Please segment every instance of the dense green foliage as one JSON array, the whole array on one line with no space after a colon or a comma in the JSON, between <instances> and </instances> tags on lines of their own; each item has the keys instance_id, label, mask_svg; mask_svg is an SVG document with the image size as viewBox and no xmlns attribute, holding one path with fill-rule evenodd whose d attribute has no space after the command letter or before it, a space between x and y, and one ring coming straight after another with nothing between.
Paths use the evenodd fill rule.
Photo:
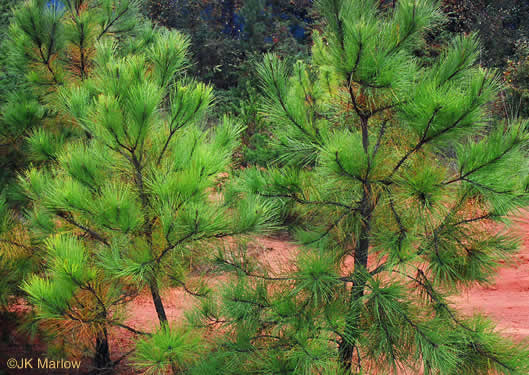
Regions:
<instances>
[{"instance_id":1,"label":"dense green foliage","mask_svg":"<svg viewBox=\"0 0 529 375\"><path fill-rule=\"evenodd\" d=\"M182 31L189 35L191 43L190 50L195 64L189 68L194 76L213 85L216 91L217 103L216 110L219 115L227 112L239 117L246 125L239 159L241 164L266 164L274 155L264 147L264 141L269 135L257 113L255 105L258 95L254 83L257 79L255 72L255 63L261 59L264 53L272 51L280 56L294 60L299 59L306 59L310 42L310 32L313 26L312 2L308 0L227 0L223 1L211 0L196 1L184 0L144 0L144 12L156 23ZM295 37L292 30L296 30L305 36Z\"/></svg>"},{"instance_id":2,"label":"dense green foliage","mask_svg":"<svg viewBox=\"0 0 529 375\"><path fill-rule=\"evenodd\" d=\"M25 280L22 287L35 309L36 320L47 333L55 336L67 352L93 352L95 369L104 369L112 366L109 336L112 327L124 328L136 334L140 332L124 324L124 306L147 288L150 292L161 326L159 333L150 338L158 343L177 338L169 329L160 289L169 285L185 285L185 277L191 259L198 259L211 241L266 227L266 208L254 200L241 201L237 210L212 197L220 173L227 171L243 127L225 117L212 132L203 130L204 115L210 108L213 98L211 87L184 77L184 71L188 64L188 39L179 32L148 28L130 36L125 44L115 37L89 45L90 38L99 39L107 28L117 36L132 30L134 21L118 23L113 12L123 13L132 3L121 3L122 10L109 3L101 8L84 8L88 4L75 3L78 7L63 11L46 7L45 3L32 0L16 11L12 26L14 37L30 62L24 66L36 68L29 73L35 97L42 101L33 106L53 114L46 126L35 129L27 142L40 164L28 168L19 178L19 183L30 204L23 219L2 207L1 242L7 253L27 253L43 262L44 269ZM142 367L158 366L156 358L147 363L140 350L153 350L152 345L140 344L137 351L138 365ZM167 360L175 369L188 362L174 352ZM61 41L74 44L64 59L51 57L63 50ZM100 25L101 31L76 34L79 30L92 30L84 21ZM34 34L28 24L39 23L43 29ZM32 111L19 109L20 115L28 116ZM115 18L115 22L105 23L106 16ZM23 231L23 239L13 238ZM202 286L195 293L206 293ZM34 121L28 121L28 126L35 126ZM91 9L85 16L82 9Z\"/></svg>"},{"instance_id":3,"label":"dense green foliage","mask_svg":"<svg viewBox=\"0 0 529 375\"><path fill-rule=\"evenodd\" d=\"M28 303L32 328L60 355L90 358L94 373L108 373L124 358L132 368L150 374L367 374L423 371L427 374L528 374L529 349L503 338L485 317L462 317L449 301L459 288L489 282L499 262L511 258L519 242L510 232L494 230L529 203L529 125L516 116L527 116L529 57L524 14L529 10L517 2L408 0L315 0L271 0L219 1L157 0L29 0L3 2L0 12L0 307L9 308L18 296ZM255 260L247 234L266 232L281 226L289 229L300 249L293 262L275 270ZM164 289L177 287L202 300L184 322L169 316ZM154 330L128 324L128 309L140 295L152 298ZM113 335L133 335L127 351L113 345ZM222 280L213 290L202 270L222 272ZM479 65L501 67L508 64L503 76ZM260 165L233 172L235 166Z\"/></svg>"},{"instance_id":4,"label":"dense green foliage","mask_svg":"<svg viewBox=\"0 0 529 375\"><path fill-rule=\"evenodd\" d=\"M40 163L54 158L62 143L69 138L79 136L79 128L70 127L56 108L56 92L59 87L75 85L89 77L92 67L96 44L108 38L121 38L133 36L136 32L139 15L136 0L91 0L81 1L73 0L62 3L57 1L32 0L21 4L13 13L8 36L2 46L7 77L5 91L9 90L8 95L0 101L2 103L0 143L4 144L6 157L2 159L2 174L0 182L3 190L5 184L11 180L15 173L26 166L30 162ZM47 140L47 148L42 145L42 140Z\"/></svg>"},{"instance_id":5,"label":"dense green foliage","mask_svg":"<svg viewBox=\"0 0 529 375\"><path fill-rule=\"evenodd\" d=\"M14 88L15 79L11 77L7 68L9 61L5 47L4 40L6 39L8 32L8 27L12 13L11 9L15 4L15 0L5 0L0 5L0 83L0 104L4 103L7 93Z\"/></svg>"},{"instance_id":6,"label":"dense green foliage","mask_svg":"<svg viewBox=\"0 0 529 375\"><path fill-rule=\"evenodd\" d=\"M527 123L490 124L486 104L493 100L499 88L497 76L478 66L479 46L475 36L455 37L432 66L424 66L412 56L417 42L439 15L432 1L398 1L393 12L380 12L374 0L321 0L318 5L326 23L322 33L315 33L311 65L298 63L291 67L269 54L258 68L265 99L262 110L274 130L275 147L285 168L251 169L244 172L231 191L238 200L256 196L267 197L278 211L287 210L299 216L293 231L301 247L294 270L278 274L266 269L246 254L244 247L219 253L218 263L236 273L237 279L221 291L218 300L205 302L195 317L199 325L211 326L231 334L219 338L219 350L193 373L200 374L278 374L395 373L400 368L432 374L525 374L529 371L528 350L494 333L494 325L481 317L462 318L446 299L462 286L488 282L499 261L510 257L519 244L510 234L490 232L491 223L505 221L508 216L528 204L529 166L527 160Z\"/></svg>"},{"instance_id":7,"label":"dense green foliage","mask_svg":"<svg viewBox=\"0 0 529 375\"><path fill-rule=\"evenodd\" d=\"M0 100L0 167L0 193L4 210L1 245L3 250L0 265L1 272L9 275L4 286L0 291L3 301L10 296L19 294L18 284L25 275L40 268L43 254L34 250L26 230L28 225L22 218L23 212L21 205L26 201L14 177L30 166L40 167L56 159L65 142L85 136L86 132L69 121L60 107L57 93L60 88L76 86L89 77L92 70L97 42L126 36L131 37L136 33L139 14L136 4L132 1L71 1L61 7L59 2L48 2L41 0L32 0L18 4L10 3L13 8L9 28L4 29L1 47L2 53L2 72L5 78L0 85L5 94Z\"/></svg>"}]
</instances>

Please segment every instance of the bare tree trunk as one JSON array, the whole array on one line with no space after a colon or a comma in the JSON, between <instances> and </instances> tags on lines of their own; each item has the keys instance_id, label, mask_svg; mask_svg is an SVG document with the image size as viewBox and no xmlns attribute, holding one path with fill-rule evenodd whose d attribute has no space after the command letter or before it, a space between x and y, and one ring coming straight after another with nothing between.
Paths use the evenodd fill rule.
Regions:
<instances>
[{"instance_id":1,"label":"bare tree trunk","mask_svg":"<svg viewBox=\"0 0 529 375\"><path fill-rule=\"evenodd\" d=\"M166 326L168 325L168 321L164 306L161 298L157 282L157 281L154 277L149 284L153 301L158 317L160 323L160 327ZM174 362L171 362L171 367L173 375L178 373L177 367Z\"/></svg>"},{"instance_id":2,"label":"bare tree trunk","mask_svg":"<svg viewBox=\"0 0 529 375\"><path fill-rule=\"evenodd\" d=\"M107 374L112 372L112 362L110 357L110 353L108 341L108 337L106 328L102 328L104 329L97 335L96 339L95 350L94 365L96 369L96 373L103 373Z\"/></svg>"},{"instance_id":3,"label":"bare tree trunk","mask_svg":"<svg viewBox=\"0 0 529 375\"><path fill-rule=\"evenodd\" d=\"M167 317L160 294L158 286L157 281L154 277L149 283L149 285L151 292L152 297L155 308L160 324L160 325L167 324Z\"/></svg>"}]
</instances>

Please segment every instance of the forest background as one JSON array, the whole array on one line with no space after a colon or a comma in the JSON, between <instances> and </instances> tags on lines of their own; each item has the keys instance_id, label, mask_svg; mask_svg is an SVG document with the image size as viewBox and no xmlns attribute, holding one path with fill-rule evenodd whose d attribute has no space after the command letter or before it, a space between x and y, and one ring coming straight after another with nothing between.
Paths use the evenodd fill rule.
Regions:
<instances>
[{"instance_id":1,"label":"forest background","mask_svg":"<svg viewBox=\"0 0 529 375\"><path fill-rule=\"evenodd\" d=\"M256 81L255 65L265 53L272 52L292 60L307 59L311 44L311 30L319 22L310 0L143 0L140 4L145 15L160 25L180 30L191 37L192 66L188 74L214 86L217 103L212 119L219 118L218 114L231 113L240 118L247 126L244 136L244 144L240 151L240 161L243 165L252 164L263 164L275 156L263 147L268 136L258 113L258 88L251 83ZM529 68L529 4L523 1L511 0L442 0L442 9L449 21L431 31L424 47L417 50L417 55L427 58L437 56L444 42L454 35L477 32L483 47L479 62L485 67L498 69L503 76L507 88L498 99L495 107L497 118L529 117L529 82L527 75ZM0 105L4 104L18 79L11 68L4 42L0 47ZM7 176L17 167L9 164L16 159L16 153L6 141L1 143L0 155L12 155L0 158L0 180L5 188ZM0 6L0 42L6 37L12 8L18 0L4 0ZM392 1L386 0L381 2L391 5Z\"/></svg>"}]
</instances>

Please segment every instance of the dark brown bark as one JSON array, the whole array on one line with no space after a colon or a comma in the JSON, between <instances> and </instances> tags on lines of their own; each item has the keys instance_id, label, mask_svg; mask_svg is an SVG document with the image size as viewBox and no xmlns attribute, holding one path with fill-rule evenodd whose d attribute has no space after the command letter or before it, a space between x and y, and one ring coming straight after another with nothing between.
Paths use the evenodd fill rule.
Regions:
<instances>
[{"instance_id":1,"label":"dark brown bark","mask_svg":"<svg viewBox=\"0 0 529 375\"><path fill-rule=\"evenodd\" d=\"M156 279L151 280L149 284L153 301L161 327L168 325L168 321L164 306L161 298ZM171 369L173 374L177 374L178 370L175 363L171 363Z\"/></svg>"},{"instance_id":2,"label":"dark brown bark","mask_svg":"<svg viewBox=\"0 0 529 375\"><path fill-rule=\"evenodd\" d=\"M98 334L96 338L95 350L94 365L96 369L96 373L103 374L103 373L108 374L112 372L112 362L110 357L110 353L108 341L107 333L106 329L102 329L104 330Z\"/></svg>"},{"instance_id":3,"label":"dark brown bark","mask_svg":"<svg viewBox=\"0 0 529 375\"><path fill-rule=\"evenodd\" d=\"M163 304L158 287L157 281L154 278L149 284L153 301L157 314L160 324L160 325L167 324L168 319Z\"/></svg>"},{"instance_id":4,"label":"dark brown bark","mask_svg":"<svg viewBox=\"0 0 529 375\"><path fill-rule=\"evenodd\" d=\"M352 362L354 351L354 345L348 342L346 342L344 338L342 338L339 344L339 357L340 363L343 369L347 371L351 371L352 366Z\"/></svg>"}]
</instances>

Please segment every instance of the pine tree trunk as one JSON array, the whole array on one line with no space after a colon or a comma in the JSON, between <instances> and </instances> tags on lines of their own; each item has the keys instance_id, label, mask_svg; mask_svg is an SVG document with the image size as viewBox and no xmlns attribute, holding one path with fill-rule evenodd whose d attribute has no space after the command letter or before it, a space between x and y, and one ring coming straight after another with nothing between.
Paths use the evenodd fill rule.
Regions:
<instances>
[{"instance_id":1,"label":"pine tree trunk","mask_svg":"<svg viewBox=\"0 0 529 375\"><path fill-rule=\"evenodd\" d=\"M162 325L167 324L168 319L163 304L158 287L157 281L154 277L149 283L150 288L153 301L157 315L161 326Z\"/></svg>"},{"instance_id":2,"label":"pine tree trunk","mask_svg":"<svg viewBox=\"0 0 529 375\"><path fill-rule=\"evenodd\" d=\"M347 342L346 342L344 338L342 338L339 344L339 359L341 366L344 370L348 372L351 371L352 365L352 360L354 353L354 346Z\"/></svg>"},{"instance_id":3,"label":"pine tree trunk","mask_svg":"<svg viewBox=\"0 0 529 375\"><path fill-rule=\"evenodd\" d=\"M354 288L351 290L350 299L350 305L363 296L366 282L365 278L361 276L361 270L367 269L369 246L369 239L372 213L373 209L371 201L371 190L369 184L365 184L364 189L364 193L361 204L361 213L363 221L363 226L359 235L359 240L356 247L354 257L354 265L355 267L353 275ZM351 371L355 347L349 339L341 338L339 346L339 359L342 366L347 372ZM347 316L345 330L350 339L357 328L358 321L350 316Z\"/></svg>"},{"instance_id":4,"label":"pine tree trunk","mask_svg":"<svg viewBox=\"0 0 529 375\"><path fill-rule=\"evenodd\" d=\"M98 333L96 338L95 353L94 364L96 369L96 373L103 373L107 374L112 372L112 362L110 357L110 353L106 328L104 328L102 332Z\"/></svg>"},{"instance_id":5,"label":"pine tree trunk","mask_svg":"<svg viewBox=\"0 0 529 375\"><path fill-rule=\"evenodd\" d=\"M159 291L157 282L155 278L152 279L149 284L153 300L160 324L161 327L167 325L168 325L168 321L164 306ZM171 365L172 373L177 375L178 371L176 366L172 361Z\"/></svg>"}]
</instances>

